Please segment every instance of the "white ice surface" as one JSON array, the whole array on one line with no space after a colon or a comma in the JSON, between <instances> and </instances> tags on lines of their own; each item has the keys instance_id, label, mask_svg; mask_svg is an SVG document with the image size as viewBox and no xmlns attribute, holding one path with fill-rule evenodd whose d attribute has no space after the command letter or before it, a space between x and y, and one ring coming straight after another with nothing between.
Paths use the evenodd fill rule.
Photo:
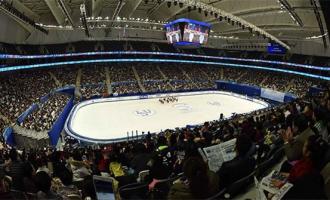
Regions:
<instances>
[{"instance_id":1,"label":"white ice surface","mask_svg":"<svg viewBox=\"0 0 330 200\"><path fill-rule=\"evenodd\" d=\"M193 125L200 124L204 122L219 119L220 113L223 113L225 117L229 117L234 113L245 113L264 108L265 106L258 103L237 97L220 94L204 94L200 95L184 96L179 97L179 101L175 103L161 104L157 99L145 99L95 103L80 107L71 120L71 129L78 134L84 137L99 139L111 139L127 137L127 132L134 131L134 136L136 129L140 135L142 131L158 132L167 129L173 129L177 127L184 127L187 125Z\"/></svg>"}]
</instances>

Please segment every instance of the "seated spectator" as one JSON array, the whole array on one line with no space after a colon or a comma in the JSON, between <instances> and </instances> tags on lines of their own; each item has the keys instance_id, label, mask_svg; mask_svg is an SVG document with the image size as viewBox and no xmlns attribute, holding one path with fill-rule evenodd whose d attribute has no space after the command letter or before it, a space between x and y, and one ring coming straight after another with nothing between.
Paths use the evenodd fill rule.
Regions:
<instances>
[{"instance_id":1,"label":"seated spectator","mask_svg":"<svg viewBox=\"0 0 330 200\"><path fill-rule=\"evenodd\" d=\"M131 164L132 169L134 169L134 174L136 175L140 174L138 173L144 170L147 170L148 168L147 164L150 159L150 154L147 153L147 150L144 144L140 143L137 143L134 148L134 152L135 154L130 164Z\"/></svg>"},{"instance_id":2,"label":"seated spectator","mask_svg":"<svg viewBox=\"0 0 330 200\"><path fill-rule=\"evenodd\" d=\"M150 171L149 178L150 176L151 181L149 184L149 190L152 190L157 183L162 180L166 179L170 176L171 172L171 169L162 161L164 161L162 156L159 154L155 154L148 163L148 164Z\"/></svg>"},{"instance_id":3,"label":"seated spectator","mask_svg":"<svg viewBox=\"0 0 330 200\"><path fill-rule=\"evenodd\" d=\"M136 182L136 180L134 176L129 174L125 172L122 163L122 159L118 156L121 154L117 151L120 149L115 149L115 151L111 153L110 158L110 163L109 167L110 175L114 177L118 182L118 187L120 187L124 185Z\"/></svg>"},{"instance_id":4,"label":"seated spectator","mask_svg":"<svg viewBox=\"0 0 330 200\"><path fill-rule=\"evenodd\" d=\"M236 157L232 160L223 163L221 167L217 173L219 176L220 185L220 189L222 189L228 186L238 180L250 174L255 168L256 161L253 157L247 156L247 154L251 148L252 147L252 143L249 137L245 135L239 135L237 138L236 145L235 150L236 148Z\"/></svg>"},{"instance_id":5,"label":"seated spectator","mask_svg":"<svg viewBox=\"0 0 330 200\"><path fill-rule=\"evenodd\" d=\"M294 185L290 190L285 197L292 199L325 199L324 181L320 173L320 164L322 164L322 158L324 157L324 153L320 137L311 134L307 140L304 145L303 150L303 158L295 163L292 167L289 173L282 173L287 176L288 176L288 180Z\"/></svg>"},{"instance_id":6,"label":"seated spectator","mask_svg":"<svg viewBox=\"0 0 330 200\"><path fill-rule=\"evenodd\" d=\"M49 175L46 172L42 171L41 171L36 174L36 185L38 190L37 197L39 199L62 199L60 196L50 190L51 186L51 179Z\"/></svg>"},{"instance_id":7,"label":"seated spectator","mask_svg":"<svg viewBox=\"0 0 330 200\"><path fill-rule=\"evenodd\" d=\"M17 190L24 191L24 185L22 179L23 181L24 173L24 164L22 161L18 160L18 154L16 150L17 149L11 149L9 153L10 162L9 165L9 171L8 173L9 175L12 179L12 189Z\"/></svg>"},{"instance_id":8,"label":"seated spectator","mask_svg":"<svg viewBox=\"0 0 330 200\"><path fill-rule=\"evenodd\" d=\"M171 188L167 199L204 199L211 196L215 195L219 190L219 179L217 175L213 172L209 170L207 164L199 157L189 157L185 162L183 166L183 170L186 181L181 180L175 181L174 185Z\"/></svg>"},{"instance_id":9,"label":"seated spectator","mask_svg":"<svg viewBox=\"0 0 330 200\"><path fill-rule=\"evenodd\" d=\"M64 162L61 158L61 153L58 151L56 151L52 153L51 158L52 165L53 169L53 177L58 177L59 175L62 171L67 169L65 165L66 165L65 160Z\"/></svg>"},{"instance_id":10,"label":"seated spectator","mask_svg":"<svg viewBox=\"0 0 330 200\"><path fill-rule=\"evenodd\" d=\"M59 175L59 177L61 181L62 185L57 188L59 189L55 192L58 194L64 199L70 199L70 195L80 196L80 194L78 188L74 185L72 183L73 179L73 175L70 171L66 169L67 170L63 170Z\"/></svg>"},{"instance_id":11,"label":"seated spectator","mask_svg":"<svg viewBox=\"0 0 330 200\"><path fill-rule=\"evenodd\" d=\"M110 175L114 177L118 177L126 175L125 174L125 173L123 169L122 165L119 160L119 157L117 153L112 153L110 156L110 163L109 167Z\"/></svg>"},{"instance_id":12,"label":"seated spectator","mask_svg":"<svg viewBox=\"0 0 330 200\"><path fill-rule=\"evenodd\" d=\"M38 158L36 161L36 162L38 168L36 172L37 173L41 171L45 171L46 173L50 175L50 171L47 166L47 159L44 157L40 157L42 158Z\"/></svg>"},{"instance_id":13,"label":"seated spectator","mask_svg":"<svg viewBox=\"0 0 330 200\"><path fill-rule=\"evenodd\" d=\"M91 175L90 167L87 163L82 160L82 157L79 151L77 149L74 153L73 158L74 159L69 161L71 169L73 173L73 181L78 182L76 181L81 181L86 177Z\"/></svg>"},{"instance_id":14,"label":"seated spectator","mask_svg":"<svg viewBox=\"0 0 330 200\"><path fill-rule=\"evenodd\" d=\"M305 142L308 138L309 136L314 134L314 132L308 126L308 122L305 116L304 115L300 115L293 120L292 125L288 127L286 131L282 134L283 139L285 143L284 150L285 148L285 152L287 159L289 162L301 159L302 157L302 150Z\"/></svg>"},{"instance_id":15,"label":"seated spectator","mask_svg":"<svg viewBox=\"0 0 330 200\"><path fill-rule=\"evenodd\" d=\"M24 176L23 181L24 187L24 191L30 193L36 193L37 191L37 189L35 183L35 175L36 173L33 167L30 163L26 163L24 169Z\"/></svg>"},{"instance_id":16,"label":"seated spectator","mask_svg":"<svg viewBox=\"0 0 330 200\"><path fill-rule=\"evenodd\" d=\"M322 162L322 160L324 156L324 151L319 137L315 135L310 135L312 136L309 136L303 147L302 153L303 155L302 159L294 163L288 175L288 177L289 181L294 183L297 179L307 174L318 173L319 173Z\"/></svg>"}]
</instances>

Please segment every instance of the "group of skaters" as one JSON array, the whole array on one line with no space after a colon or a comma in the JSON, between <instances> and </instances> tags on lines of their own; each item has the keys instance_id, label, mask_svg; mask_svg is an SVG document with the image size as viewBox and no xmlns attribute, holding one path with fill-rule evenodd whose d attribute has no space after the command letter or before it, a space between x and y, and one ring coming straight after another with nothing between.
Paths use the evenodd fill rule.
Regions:
<instances>
[{"instance_id":1,"label":"group of skaters","mask_svg":"<svg viewBox=\"0 0 330 200\"><path fill-rule=\"evenodd\" d=\"M173 96L165 96L167 97L163 97L159 99L159 102L162 104L169 103L178 102L178 98Z\"/></svg>"}]
</instances>

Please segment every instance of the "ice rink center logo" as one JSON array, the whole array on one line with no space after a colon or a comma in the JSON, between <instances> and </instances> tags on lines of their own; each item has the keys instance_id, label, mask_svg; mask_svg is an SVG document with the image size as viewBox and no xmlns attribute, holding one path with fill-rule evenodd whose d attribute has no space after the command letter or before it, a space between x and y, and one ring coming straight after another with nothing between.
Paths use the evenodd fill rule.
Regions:
<instances>
[{"instance_id":1,"label":"ice rink center logo","mask_svg":"<svg viewBox=\"0 0 330 200\"><path fill-rule=\"evenodd\" d=\"M221 103L217 101L208 101L207 104L214 106L221 106Z\"/></svg>"},{"instance_id":2,"label":"ice rink center logo","mask_svg":"<svg viewBox=\"0 0 330 200\"><path fill-rule=\"evenodd\" d=\"M144 117L151 116L155 114L155 111L150 109L142 109L134 111L134 114L138 116Z\"/></svg>"},{"instance_id":3,"label":"ice rink center logo","mask_svg":"<svg viewBox=\"0 0 330 200\"><path fill-rule=\"evenodd\" d=\"M188 111L192 110L192 106L189 105L185 103L177 103L179 104L174 104L173 107L179 110L184 111Z\"/></svg>"}]
</instances>

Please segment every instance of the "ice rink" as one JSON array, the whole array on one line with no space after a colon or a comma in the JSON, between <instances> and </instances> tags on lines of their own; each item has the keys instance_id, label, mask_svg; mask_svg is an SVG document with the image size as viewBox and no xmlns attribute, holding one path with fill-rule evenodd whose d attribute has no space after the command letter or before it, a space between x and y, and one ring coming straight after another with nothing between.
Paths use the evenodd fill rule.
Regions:
<instances>
[{"instance_id":1,"label":"ice rink","mask_svg":"<svg viewBox=\"0 0 330 200\"><path fill-rule=\"evenodd\" d=\"M78 138L93 141L109 141L127 137L127 132L131 133L133 130L135 135L136 129L140 135L143 132L157 132L167 129L173 129L177 127L184 127L187 125L193 125L200 124L204 122L219 119L220 113L223 113L225 117L229 117L234 113L245 113L264 108L268 105L260 100L247 100L244 96L236 95L234 96L230 93L216 91L208 92L182 93L175 95L179 98L178 102L173 103L161 104L158 100L160 95L154 98L142 99L135 97L101 99L86 101L77 105L71 113L67 121L66 130L70 134Z\"/></svg>"}]
</instances>

